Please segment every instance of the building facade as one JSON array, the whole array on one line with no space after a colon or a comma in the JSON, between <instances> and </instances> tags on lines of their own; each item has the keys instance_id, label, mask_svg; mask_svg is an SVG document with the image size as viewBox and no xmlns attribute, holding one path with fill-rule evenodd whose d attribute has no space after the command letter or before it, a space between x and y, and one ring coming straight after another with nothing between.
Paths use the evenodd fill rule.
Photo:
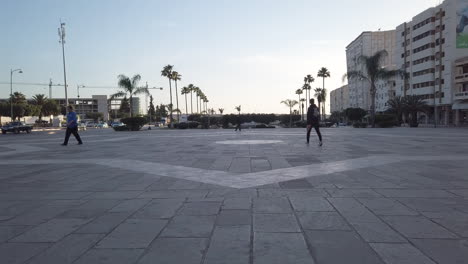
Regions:
<instances>
[{"instance_id":1,"label":"building facade","mask_svg":"<svg viewBox=\"0 0 468 264\"><path fill-rule=\"evenodd\" d=\"M442 4L428 9L417 15L410 21L399 25L396 30L397 40L397 50L395 54L395 59L398 66L408 74L408 78L403 80L396 80L396 94L401 96L410 95L418 95L423 97L431 109L427 114L421 114L419 118L420 122L438 125L460 125L467 122L468 106L468 0L446 0Z\"/></svg>"},{"instance_id":2,"label":"building facade","mask_svg":"<svg viewBox=\"0 0 468 264\"><path fill-rule=\"evenodd\" d=\"M341 87L334 90L330 92L330 113L337 112L341 112L350 107L349 102L349 90L348 85L345 85Z\"/></svg>"},{"instance_id":3,"label":"building facade","mask_svg":"<svg viewBox=\"0 0 468 264\"><path fill-rule=\"evenodd\" d=\"M392 69L396 69L395 57L396 45L396 30L390 30L388 31L378 31L374 32L368 31L364 32L346 47L347 71L361 71L365 72L364 65L358 60L362 56L371 56L382 50L386 50L389 55L383 58L382 66L390 70ZM349 107L357 108L361 108L369 111L371 106L370 83L364 80L352 79L348 79L349 101ZM382 112L388 109L387 102L395 95L395 78L387 81L382 81L377 84L376 105L376 112Z\"/></svg>"}]
</instances>

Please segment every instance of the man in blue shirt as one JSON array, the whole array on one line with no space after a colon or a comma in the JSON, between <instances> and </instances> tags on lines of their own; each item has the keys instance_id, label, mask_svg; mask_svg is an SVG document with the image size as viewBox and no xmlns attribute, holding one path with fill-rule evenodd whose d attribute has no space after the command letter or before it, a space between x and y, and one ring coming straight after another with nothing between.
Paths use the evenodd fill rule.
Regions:
<instances>
[{"instance_id":1,"label":"man in blue shirt","mask_svg":"<svg viewBox=\"0 0 468 264\"><path fill-rule=\"evenodd\" d=\"M68 144L69 138L71 134L73 134L77 140L79 145L82 145L83 143L78 133L78 129L77 116L74 110L72 105L68 106L67 123L67 127L65 139L63 144L61 145L65 146Z\"/></svg>"}]
</instances>

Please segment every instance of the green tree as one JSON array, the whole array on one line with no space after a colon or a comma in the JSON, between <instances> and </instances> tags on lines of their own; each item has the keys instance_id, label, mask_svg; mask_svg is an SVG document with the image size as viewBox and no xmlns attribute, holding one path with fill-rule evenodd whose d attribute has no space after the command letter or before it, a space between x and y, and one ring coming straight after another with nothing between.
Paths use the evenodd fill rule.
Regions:
<instances>
[{"instance_id":1,"label":"green tree","mask_svg":"<svg viewBox=\"0 0 468 264\"><path fill-rule=\"evenodd\" d=\"M10 96L10 98L13 104L26 104L27 102L25 95L19 92L14 92L12 96Z\"/></svg>"},{"instance_id":2,"label":"green tree","mask_svg":"<svg viewBox=\"0 0 468 264\"><path fill-rule=\"evenodd\" d=\"M44 116L60 115L60 108L58 103L54 100L48 99L46 101L42 107L42 112ZM49 121L52 122L52 120Z\"/></svg>"},{"instance_id":3,"label":"green tree","mask_svg":"<svg viewBox=\"0 0 468 264\"><path fill-rule=\"evenodd\" d=\"M0 102L0 125L2 125L1 122L1 117L4 116L9 116L11 115L10 110L11 112L10 107L10 105L8 103Z\"/></svg>"},{"instance_id":4,"label":"green tree","mask_svg":"<svg viewBox=\"0 0 468 264\"><path fill-rule=\"evenodd\" d=\"M181 91L181 94L184 95L185 95L186 112L186 115L188 115L188 109L187 98L187 94L191 93L191 91L189 87L183 87Z\"/></svg>"},{"instance_id":5,"label":"green tree","mask_svg":"<svg viewBox=\"0 0 468 264\"><path fill-rule=\"evenodd\" d=\"M371 119L371 124L374 129L375 125L375 109L376 91L377 93L376 85L379 80L387 80L398 75L403 75L402 71L398 70L388 70L382 67L383 59L388 56L388 52L384 50L378 52L371 56L365 56L363 55L359 57L359 61L364 67L364 71L351 71L345 74L343 78L364 80L368 82L370 85L371 105L370 109Z\"/></svg>"},{"instance_id":6,"label":"green tree","mask_svg":"<svg viewBox=\"0 0 468 264\"><path fill-rule=\"evenodd\" d=\"M219 108L218 111L219 111L221 115L223 115L224 109L223 108Z\"/></svg>"},{"instance_id":7,"label":"green tree","mask_svg":"<svg viewBox=\"0 0 468 264\"><path fill-rule=\"evenodd\" d=\"M160 122L162 118L164 118L168 116L168 112L165 105L161 104L162 105L156 106L155 113L155 117L156 117L155 121Z\"/></svg>"},{"instance_id":8,"label":"green tree","mask_svg":"<svg viewBox=\"0 0 468 264\"><path fill-rule=\"evenodd\" d=\"M409 95L405 97L404 98L404 111L408 113L409 115L410 123L410 127L416 127L418 126L418 122L417 117L418 112L423 112L427 113L429 110L429 108L427 104L421 96L415 95Z\"/></svg>"},{"instance_id":9,"label":"green tree","mask_svg":"<svg viewBox=\"0 0 468 264\"><path fill-rule=\"evenodd\" d=\"M150 95L150 103L148 111L149 115L150 113L151 118L150 122L154 121L155 116L156 114L155 107L153 103L153 97L154 96Z\"/></svg>"},{"instance_id":10,"label":"green tree","mask_svg":"<svg viewBox=\"0 0 468 264\"><path fill-rule=\"evenodd\" d=\"M287 99L288 100L281 101L281 103L287 106L288 108L289 106L290 114L290 122L289 127L292 127L292 122L293 110L292 110L294 106L298 104L298 101Z\"/></svg>"},{"instance_id":11,"label":"green tree","mask_svg":"<svg viewBox=\"0 0 468 264\"><path fill-rule=\"evenodd\" d=\"M317 98L318 106L319 110L322 111L321 107L322 99L322 88L315 88L314 92L315 92L314 96Z\"/></svg>"},{"instance_id":12,"label":"green tree","mask_svg":"<svg viewBox=\"0 0 468 264\"><path fill-rule=\"evenodd\" d=\"M298 102L300 102L301 102L301 94L303 94L303 90L301 89L297 89L295 93L297 94L299 98ZM299 104L299 111L301 114L302 117L301 107L300 103Z\"/></svg>"},{"instance_id":13,"label":"green tree","mask_svg":"<svg viewBox=\"0 0 468 264\"><path fill-rule=\"evenodd\" d=\"M322 108L322 113L323 119L321 120L325 120L326 116L325 112L326 108L326 103L325 105L327 98L327 90L324 88L323 87L321 92Z\"/></svg>"},{"instance_id":14,"label":"green tree","mask_svg":"<svg viewBox=\"0 0 468 264\"><path fill-rule=\"evenodd\" d=\"M131 108L128 98L125 96L121 101L120 107L118 113L119 111L119 117L122 118L128 117L128 116L130 112Z\"/></svg>"},{"instance_id":15,"label":"green tree","mask_svg":"<svg viewBox=\"0 0 468 264\"><path fill-rule=\"evenodd\" d=\"M118 86L124 89L112 95L111 96L111 100L115 98L129 96L130 113L130 117L133 117L133 105L132 107L133 100L133 96L136 96L140 94L145 94L149 95L150 94L148 88L144 87L138 87L138 83L141 79L141 76L138 74L134 75L131 79L123 74L119 74L121 75L118 75Z\"/></svg>"},{"instance_id":16,"label":"green tree","mask_svg":"<svg viewBox=\"0 0 468 264\"><path fill-rule=\"evenodd\" d=\"M322 91L321 98L323 104L322 105L322 119L325 120L325 104L327 97L327 91L325 88L325 79L331 77L330 71L325 67L322 67L318 72L317 76L320 78L321 77L323 81Z\"/></svg>"},{"instance_id":17,"label":"green tree","mask_svg":"<svg viewBox=\"0 0 468 264\"><path fill-rule=\"evenodd\" d=\"M86 119L91 119L95 122L99 122L98 121L103 119L103 113L99 112L90 112L86 113Z\"/></svg>"},{"instance_id":18,"label":"green tree","mask_svg":"<svg viewBox=\"0 0 468 264\"><path fill-rule=\"evenodd\" d=\"M191 110L191 114L193 114L193 100L192 96L195 91L195 87L196 88L193 84L189 84L188 87L188 88L190 92L190 96Z\"/></svg>"},{"instance_id":19,"label":"green tree","mask_svg":"<svg viewBox=\"0 0 468 264\"><path fill-rule=\"evenodd\" d=\"M176 105L177 109L180 109L178 103L178 92L177 81L180 81L182 76L177 71L173 71L172 74L172 80L173 80L175 84L176 100ZM180 110L178 113L178 120L180 120Z\"/></svg>"},{"instance_id":20,"label":"green tree","mask_svg":"<svg viewBox=\"0 0 468 264\"><path fill-rule=\"evenodd\" d=\"M310 93L312 88L311 89L311 85L315 80L313 76L309 74L305 77L304 78L304 83L308 85L303 86L303 90L304 88L306 91L306 96L307 104L306 102L307 108L306 106L306 111L308 111L308 108L311 97Z\"/></svg>"},{"instance_id":21,"label":"green tree","mask_svg":"<svg viewBox=\"0 0 468 264\"><path fill-rule=\"evenodd\" d=\"M238 106L237 107L236 105L235 110L238 111L239 116L241 112L241 105Z\"/></svg>"},{"instance_id":22,"label":"green tree","mask_svg":"<svg viewBox=\"0 0 468 264\"><path fill-rule=\"evenodd\" d=\"M172 98L172 80L173 74L172 76L173 69L173 65L165 65L161 72L161 76L168 78L169 84L170 90L169 88L170 94L170 105L173 105ZM172 111L170 111L170 114L171 124L173 119L172 112Z\"/></svg>"},{"instance_id":23,"label":"green tree","mask_svg":"<svg viewBox=\"0 0 468 264\"><path fill-rule=\"evenodd\" d=\"M398 123L401 127L401 125L403 122L403 116L405 113L405 102L404 97L398 96L396 96L388 101L388 105L390 106L389 111L390 112L394 114L397 117Z\"/></svg>"},{"instance_id":24,"label":"green tree","mask_svg":"<svg viewBox=\"0 0 468 264\"><path fill-rule=\"evenodd\" d=\"M364 109L358 108L347 108L344 112L349 121L356 122L361 120L365 117L367 113Z\"/></svg>"},{"instance_id":25,"label":"green tree","mask_svg":"<svg viewBox=\"0 0 468 264\"><path fill-rule=\"evenodd\" d=\"M32 99L33 99L33 104L37 106L38 108L38 110L39 120L42 121L42 117L44 114L42 109L45 104L47 101L47 97L43 94L37 94L35 95L34 95Z\"/></svg>"}]
</instances>

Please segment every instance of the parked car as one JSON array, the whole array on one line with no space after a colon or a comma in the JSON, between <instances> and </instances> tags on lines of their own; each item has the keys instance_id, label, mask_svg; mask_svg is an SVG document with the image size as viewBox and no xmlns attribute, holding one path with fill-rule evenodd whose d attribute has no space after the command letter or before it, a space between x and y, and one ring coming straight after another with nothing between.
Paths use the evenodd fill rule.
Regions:
<instances>
[{"instance_id":1,"label":"parked car","mask_svg":"<svg viewBox=\"0 0 468 264\"><path fill-rule=\"evenodd\" d=\"M1 127L2 133L2 134L6 134L8 132L12 132L16 134L20 133L22 131L26 131L24 132L29 133L32 131L33 127L25 124L24 122L11 122Z\"/></svg>"},{"instance_id":2,"label":"parked car","mask_svg":"<svg viewBox=\"0 0 468 264\"><path fill-rule=\"evenodd\" d=\"M106 125L108 124L103 122L98 124L95 126L98 128L107 128L110 126Z\"/></svg>"},{"instance_id":3,"label":"parked car","mask_svg":"<svg viewBox=\"0 0 468 264\"><path fill-rule=\"evenodd\" d=\"M93 128L96 127L97 124L93 122L89 122L85 125L88 127L89 127Z\"/></svg>"},{"instance_id":4,"label":"parked car","mask_svg":"<svg viewBox=\"0 0 468 264\"><path fill-rule=\"evenodd\" d=\"M82 122L78 124L78 130L81 130L86 131L87 127L87 124L83 122Z\"/></svg>"},{"instance_id":5,"label":"parked car","mask_svg":"<svg viewBox=\"0 0 468 264\"><path fill-rule=\"evenodd\" d=\"M113 122L111 125L112 128L122 126L123 126L126 125L121 122Z\"/></svg>"}]
</instances>

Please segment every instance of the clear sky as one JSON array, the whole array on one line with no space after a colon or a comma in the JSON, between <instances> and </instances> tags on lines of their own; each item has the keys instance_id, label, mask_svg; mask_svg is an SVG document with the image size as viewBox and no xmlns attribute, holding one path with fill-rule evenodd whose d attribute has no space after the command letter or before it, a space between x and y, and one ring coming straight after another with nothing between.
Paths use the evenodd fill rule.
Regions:
<instances>
[{"instance_id":1,"label":"clear sky","mask_svg":"<svg viewBox=\"0 0 468 264\"><path fill-rule=\"evenodd\" d=\"M63 73L61 51L57 31L60 19L66 23L66 41L67 77L69 85L69 97L76 97L76 85L81 84L89 86L116 86L118 74L133 75L139 73L142 77L142 85L147 81L150 86L163 86L165 91L152 91L156 103L169 103L168 81L159 74L164 65L171 64L182 76L181 87L192 83L201 88L210 100L209 108L224 108L226 112L233 112L236 105L242 105L243 112L285 113L289 110L279 102L286 99L298 99L294 91L302 86L304 75L315 74L322 65L330 70L332 77L326 80L325 87L330 91L342 85L342 76L346 72L345 47L363 31L384 30L392 29L429 7L435 6L440 0L360 0L356 1L334 0L323 1L311 0L176 0L167 1L149 0L82 0L78 1L50 0L0 0L0 82L10 82L10 68L23 68L24 74L14 74L14 82L48 83L50 77L56 83L63 83ZM15 85L13 90L22 92L28 97L38 93L48 94L48 87ZM95 94L110 94L116 91L107 89L80 89L81 97ZM9 96L9 85L0 84L0 98ZM63 88L54 88L53 97L64 97ZM184 99L179 95L179 107L184 111ZM322 82L317 79L312 88L322 87Z\"/></svg>"}]
</instances>

